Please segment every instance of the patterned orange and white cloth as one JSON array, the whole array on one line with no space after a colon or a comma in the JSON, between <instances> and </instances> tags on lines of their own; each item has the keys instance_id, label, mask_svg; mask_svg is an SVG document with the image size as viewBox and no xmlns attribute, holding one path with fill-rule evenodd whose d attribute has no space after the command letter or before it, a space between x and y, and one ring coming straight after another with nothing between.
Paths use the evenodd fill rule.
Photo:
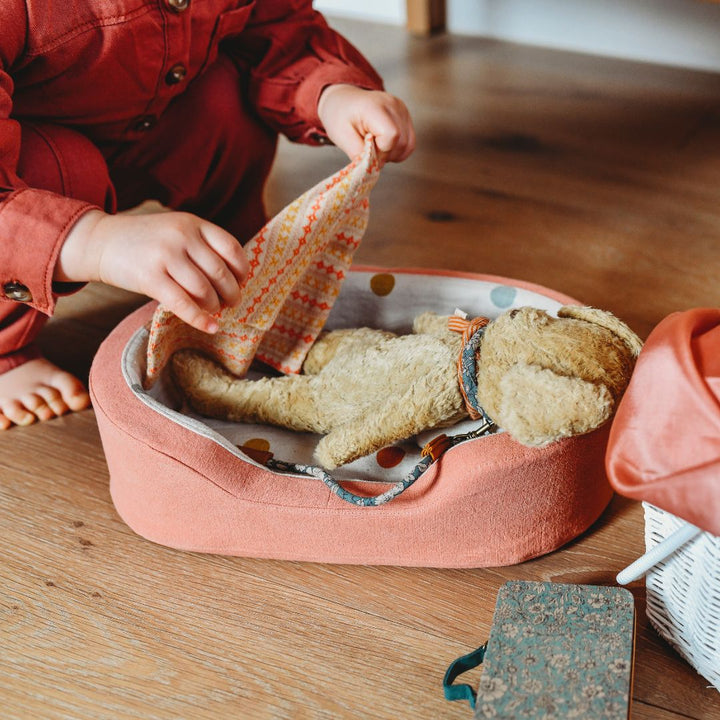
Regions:
<instances>
[{"instance_id":1,"label":"patterned orange and white cloth","mask_svg":"<svg viewBox=\"0 0 720 720\"><path fill-rule=\"evenodd\" d=\"M249 272L242 289L243 298L237 307L221 309L216 316L221 329L212 336L191 327L161 305L155 311L150 327L147 354L146 386L152 386L174 352L183 348L195 348L215 359L236 375L244 376L255 358L286 374L299 372L306 355L325 323L366 228L369 214L369 194L380 173L373 137L367 136L363 153L336 174L313 187L271 219L245 246L249 262Z\"/></svg>"}]
</instances>

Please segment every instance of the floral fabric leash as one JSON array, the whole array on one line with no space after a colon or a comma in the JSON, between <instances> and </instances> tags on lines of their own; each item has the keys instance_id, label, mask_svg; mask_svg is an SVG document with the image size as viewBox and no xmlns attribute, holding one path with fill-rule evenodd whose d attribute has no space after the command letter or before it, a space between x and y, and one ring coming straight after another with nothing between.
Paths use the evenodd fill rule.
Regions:
<instances>
[{"instance_id":1,"label":"floral fabric leash","mask_svg":"<svg viewBox=\"0 0 720 720\"><path fill-rule=\"evenodd\" d=\"M325 470L318 466L291 463L270 458L266 462L267 467L276 471L306 475L321 480L332 492L343 500L354 505L364 507L375 507L388 503L413 485L430 466L436 460L450 448L465 441L481 437L492 433L497 429L491 421L481 423L479 427L467 433L450 436L443 434L434 439L424 447L421 453L421 459L410 473L404 478L384 492L376 496L361 496L344 489L340 483Z\"/></svg>"}]
</instances>

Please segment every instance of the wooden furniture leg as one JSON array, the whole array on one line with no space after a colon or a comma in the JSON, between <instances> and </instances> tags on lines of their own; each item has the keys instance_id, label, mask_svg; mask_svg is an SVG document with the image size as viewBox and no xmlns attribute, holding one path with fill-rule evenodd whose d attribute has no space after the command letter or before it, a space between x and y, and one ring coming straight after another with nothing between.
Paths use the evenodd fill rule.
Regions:
<instances>
[{"instance_id":1,"label":"wooden furniture leg","mask_svg":"<svg viewBox=\"0 0 720 720\"><path fill-rule=\"evenodd\" d=\"M429 35L436 32L441 32L445 30L446 22L446 5L445 0L406 0L407 16L407 28L411 33L419 35Z\"/></svg>"}]
</instances>

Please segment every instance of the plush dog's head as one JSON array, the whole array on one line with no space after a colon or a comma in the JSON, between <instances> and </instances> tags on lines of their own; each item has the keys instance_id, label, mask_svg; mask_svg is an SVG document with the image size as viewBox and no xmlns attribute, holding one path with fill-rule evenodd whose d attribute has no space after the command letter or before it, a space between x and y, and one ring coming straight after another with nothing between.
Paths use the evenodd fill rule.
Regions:
<instances>
[{"instance_id":1,"label":"plush dog's head","mask_svg":"<svg viewBox=\"0 0 720 720\"><path fill-rule=\"evenodd\" d=\"M482 341L478 363L478 401L492 419L521 443L533 446L542 446L559 439L588 432L600 426L611 417L627 385L642 343L627 325L608 312L586 307L563 306L554 317L542 310L526 307L507 311L488 326Z\"/></svg>"}]
</instances>

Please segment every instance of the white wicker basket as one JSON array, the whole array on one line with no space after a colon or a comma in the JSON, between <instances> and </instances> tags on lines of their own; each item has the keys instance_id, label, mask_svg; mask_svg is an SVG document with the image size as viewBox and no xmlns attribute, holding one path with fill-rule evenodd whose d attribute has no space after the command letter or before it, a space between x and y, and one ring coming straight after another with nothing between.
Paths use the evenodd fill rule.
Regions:
<instances>
[{"instance_id":1,"label":"white wicker basket","mask_svg":"<svg viewBox=\"0 0 720 720\"><path fill-rule=\"evenodd\" d=\"M660 635L669 643L703 676L710 681L716 689L720 690L720 538L704 532L688 542L665 560L652 567L646 575L647 603L647 617ZM686 523L673 515L647 503L642 503L645 510L645 542L648 551Z\"/></svg>"}]
</instances>

